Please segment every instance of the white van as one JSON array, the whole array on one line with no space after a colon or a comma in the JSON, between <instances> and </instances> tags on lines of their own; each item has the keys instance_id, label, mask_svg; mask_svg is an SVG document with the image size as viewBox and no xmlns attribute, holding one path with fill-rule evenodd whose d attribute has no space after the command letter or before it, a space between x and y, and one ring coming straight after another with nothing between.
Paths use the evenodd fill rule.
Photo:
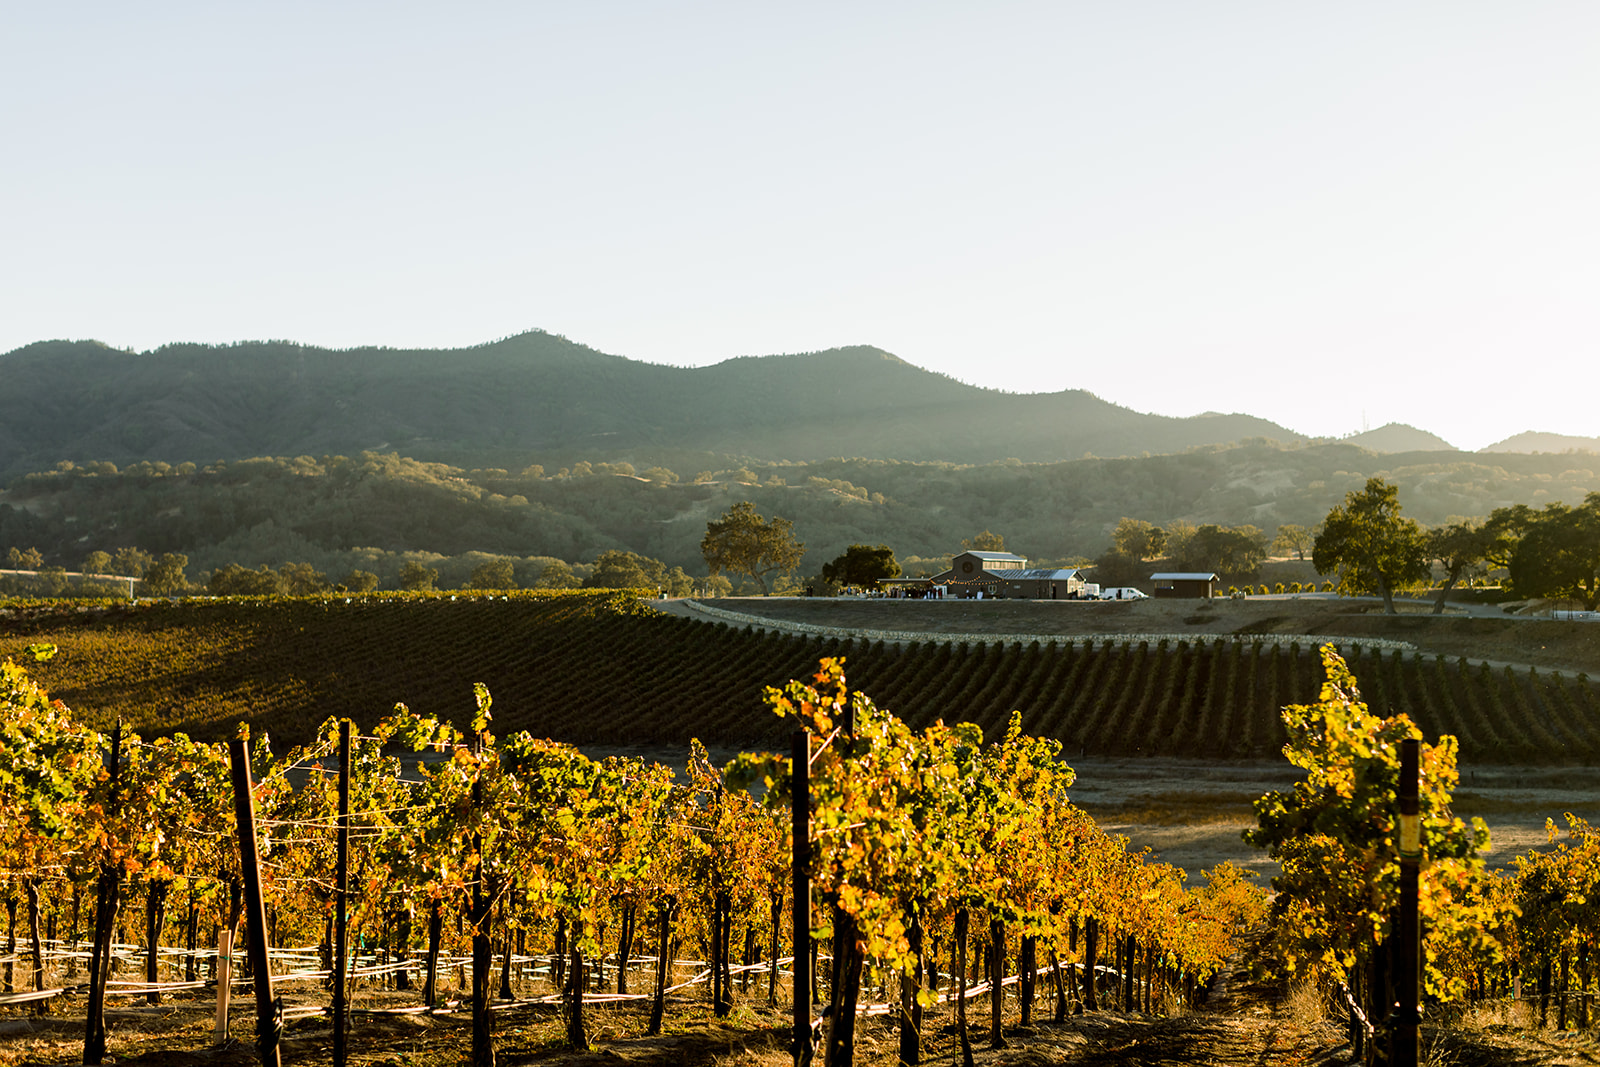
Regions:
<instances>
[{"instance_id":1,"label":"white van","mask_svg":"<svg viewBox=\"0 0 1600 1067\"><path fill-rule=\"evenodd\" d=\"M1099 600L1130 600L1147 599L1148 595L1133 587L1114 587L1103 590L1100 594Z\"/></svg>"}]
</instances>

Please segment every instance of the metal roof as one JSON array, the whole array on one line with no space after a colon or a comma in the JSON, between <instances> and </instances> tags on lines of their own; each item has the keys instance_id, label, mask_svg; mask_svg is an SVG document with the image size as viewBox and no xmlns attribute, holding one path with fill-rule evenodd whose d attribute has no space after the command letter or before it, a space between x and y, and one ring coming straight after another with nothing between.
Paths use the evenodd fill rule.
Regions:
<instances>
[{"instance_id":1,"label":"metal roof","mask_svg":"<svg viewBox=\"0 0 1600 1067\"><path fill-rule=\"evenodd\" d=\"M1162 580L1213 581L1219 579L1216 574L1208 572L1163 572L1150 575L1151 580Z\"/></svg>"},{"instance_id":2,"label":"metal roof","mask_svg":"<svg viewBox=\"0 0 1600 1067\"><path fill-rule=\"evenodd\" d=\"M1017 561L1026 562L1026 557L1004 552L970 551L965 551L958 554L972 556L987 561Z\"/></svg>"},{"instance_id":3,"label":"metal roof","mask_svg":"<svg viewBox=\"0 0 1600 1067\"><path fill-rule=\"evenodd\" d=\"M1003 576L1008 580L1044 580L1069 581L1073 579L1081 572L1077 569L1067 569L1035 568L1008 573Z\"/></svg>"}]
</instances>

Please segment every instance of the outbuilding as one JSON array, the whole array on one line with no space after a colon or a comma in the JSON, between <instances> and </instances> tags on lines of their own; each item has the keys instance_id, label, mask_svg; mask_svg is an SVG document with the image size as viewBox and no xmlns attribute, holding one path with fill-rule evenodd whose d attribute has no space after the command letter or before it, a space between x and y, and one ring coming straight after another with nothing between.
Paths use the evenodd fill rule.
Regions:
<instances>
[{"instance_id":1,"label":"outbuilding","mask_svg":"<svg viewBox=\"0 0 1600 1067\"><path fill-rule=\"evenodd\" d=\"M1075 569L1032 568L1011 572L1004 572L1005 582L1004 595L1009 598L1030 599L1075 599L1083 596L1084 582L1080 571Z\"/></svg>"},{"instance_id":2,"label":"outbuilding","mask_svg":"<svg viewBox=\"0 0 1600 1067\"><path fill-rule=\"evenodd\" d=\"M1213 597L1215 584L1218 580L1217 574L1206 572L1164 572L1151 575L1154 598L1175 598L1208 599Z\"/></svg>"}]
</instances>

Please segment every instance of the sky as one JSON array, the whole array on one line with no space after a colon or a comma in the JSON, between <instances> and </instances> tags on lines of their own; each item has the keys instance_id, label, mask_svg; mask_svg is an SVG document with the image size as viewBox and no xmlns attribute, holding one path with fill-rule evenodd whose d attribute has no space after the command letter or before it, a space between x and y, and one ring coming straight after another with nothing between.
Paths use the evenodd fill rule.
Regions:
<instances>
[{"instance_id":1,"label":"sky","mask_svg":"<svg viewBox=\"0 0 1600 1067\"><path fill-rule=\"evenodd\" d=\"M1401 421L1473 450L1529 429L1593 437L1600 296L1600 3L1533 0L1310 4L1185 0L952 3L548 2L107 2L7 5L0 36L0 353L38 340L90 338L137 351L170 342L284 339L325 346L464 347L538 327L620 356L682 366L864 343L973 384L1025 393L1078 388L1137 410L1172 415L1247 411L1306 435L1339 437Z\"/></svg>"}]
</instances>

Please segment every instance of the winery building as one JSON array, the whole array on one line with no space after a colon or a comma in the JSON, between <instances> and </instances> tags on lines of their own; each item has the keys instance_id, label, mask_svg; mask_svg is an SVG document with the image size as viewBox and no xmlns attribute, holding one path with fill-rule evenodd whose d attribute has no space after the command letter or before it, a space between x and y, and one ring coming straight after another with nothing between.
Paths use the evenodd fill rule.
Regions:
<instances>
[{"instance_id":1,"label":"winery building","mask_svg":"<svg viewBox=\"0 0 1600 1067\"><path fill-rule=\"evenodd\" d=\"M1020 599L1070 599L1080 595L1084 584L1080 571L1073 569L1027 568L1027 558L1004 552L966 551L954 556L950 569L927 580L930 585L947 587L950 595L958 598L1001 597Z\"/></svg>"}]
</instances>

